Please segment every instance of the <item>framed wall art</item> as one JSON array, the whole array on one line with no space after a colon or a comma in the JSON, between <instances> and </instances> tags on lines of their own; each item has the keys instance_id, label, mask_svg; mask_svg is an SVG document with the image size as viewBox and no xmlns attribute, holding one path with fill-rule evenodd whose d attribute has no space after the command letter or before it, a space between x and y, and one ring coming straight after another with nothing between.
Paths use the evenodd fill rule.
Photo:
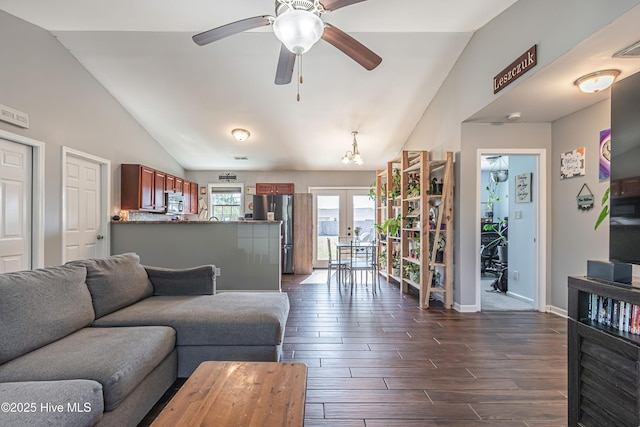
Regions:
<instances>
[{"instance_id":1,"label":"framed wall art","mask_svg":"<svg viewBox=\"0 0 640 427\"><path fill-rule=\"evenodd\" d=\"M566 152L561 154L561 164L560 179L566 179L578 176L585 176L585 147Z\"/></svg>"},{"instance_id":2,"label":"framed wall art","mask_svg":"<svg viewBox=\"0 0 640 427\"><path fill-rule=\"evenodd\" d=\"M532 201L532 190L531 185L532 177L532 173L526 173L515 176L515 203L528 203Z\"/></svg>"}]
</instances>

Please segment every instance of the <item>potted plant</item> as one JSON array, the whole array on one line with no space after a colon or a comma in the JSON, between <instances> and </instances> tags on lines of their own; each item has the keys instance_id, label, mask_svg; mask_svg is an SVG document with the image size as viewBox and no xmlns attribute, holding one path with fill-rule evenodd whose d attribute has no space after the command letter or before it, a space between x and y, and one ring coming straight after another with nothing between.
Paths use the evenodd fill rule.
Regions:
<instances>
[{"instance_id":1,"label":"potted plant","mask_svg":"<svg viewBox=\"0 0 640 427\"><path fill-rule=\"evenodd\" d=\"M411 174L409 177L407 185L407 198L409 198L416 197L420 195L420 183L417 174Z\"/></svg>"},{"instance_id":2,"label":"potted plant","mask_svg":"<svg viewBox=\"0 0 640 427\"><path fill-rule=\"evenodd\" d=\"M508 230L508 223L506 219L502 219L497 222L492 224L487 224L483 226L483 231L493 231L497 233L497 235L495 239L487 244L486 246L490 247L497 246L499 259L502 264L507 264L507 260Z\"/></svg>"},{"instance_id":3,"label":"potted plant","mask_svg":"<svg viewBox=\"0 0 640 427\"><path fill-rule=\"evenodd\" d=\"M443 182L438 182L437 178L433 177L430 184L430 194L433 195L441 195L443 190Z\"/></svg>"},{"instance_id":4,"label":"potted plant","mask_svg":"<svg viewBox=\"0 0 640 427\"><path fill-rule=\"evenodd\" d=\"M391 187L389 191L389 196L391 200L395 200L401 193L401 178L399 169L394 169L393 171Z\"/></svg>"},{"instance_id":5,"label":"potted plant","mask_svg":"<svg viewBox=\"0 0 640 427\"><path fill-rule=\"evenodd\" d=\"M436 245L436 253L434 262L438 263L442 263L444 260L444 251L446 244L446 239L443 233L440 233L438 240L438 242L435 242L435 231L431 231L429 234L430 240L429 244L431 249Z\"/></svg>"},{"instance_id":6,"label":"potted plant","mask_svg":"<svg viewBox=\"0 0 640 427\"><path fill-rule=\"evenodd\" d=\"M392 258L392 275L396 277L400 277L400 259L398 255L393 253Z\"/></svg>"},{"instance_id":7,"label":"potted plant","mask_svg":"<svg viewBox=\"0 0 640 427\"><path fill-rule=\"evenodd\" d=\"M398 215L398 216L387 219L380 227L388 233L387 235L395 237L399 232L401 225L401 219L402 217Z\"/></svg>"},{"instance_id":8,"label":"potted plant","mask_svg":"<svg viewBox=\"0 0 640 427\"><path fill-rule=\"evenodd\" d=\"M379 255L378 261L379 263L379 267L382 271L386 272L387 266L387 254L386 249L382 249Z\"/></svg>"},{"instance_id":9,"label":"potted plant","mask_svg":"<svg viewBox=\"0 0 640 427\"><path fill-rule=\"evenodd\" d=\"M417 264L413 263L409 263L404 266L404 277L416 283L419 283L420 279L420 266Z\"/></svg>"}]
</instances>

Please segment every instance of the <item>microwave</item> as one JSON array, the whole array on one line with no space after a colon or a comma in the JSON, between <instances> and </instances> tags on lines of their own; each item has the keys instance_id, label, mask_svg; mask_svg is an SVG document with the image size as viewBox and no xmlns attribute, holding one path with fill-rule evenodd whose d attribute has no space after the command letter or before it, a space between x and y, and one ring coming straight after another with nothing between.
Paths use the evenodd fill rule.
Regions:
<instances>
[{"instance_id":1,"label":"microwave","mask_svg":"<svg viewBox=\"0 0 640 427\"><path fill-rule=\"evenodd\" d=\"M165 199L166 213L168 215L183 214L185 205L185 198L183 195L176 193L165 193L166 201Z\"/></svg>"}]
</instances>

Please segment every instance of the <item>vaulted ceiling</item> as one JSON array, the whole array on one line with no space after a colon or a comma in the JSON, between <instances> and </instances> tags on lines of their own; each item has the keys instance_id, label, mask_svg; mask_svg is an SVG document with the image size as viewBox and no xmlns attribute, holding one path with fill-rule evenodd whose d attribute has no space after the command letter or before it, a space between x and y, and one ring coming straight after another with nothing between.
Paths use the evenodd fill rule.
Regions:
<instances>
[{"instance_id":1,"label":"vaulted ceiling","mask_svg":"<svg viewBox=\"0 0 640 427\"><path fill-rule=\"evenodd\" d=\"M0 0L0 9L50 31L78 60L186 170L226 169L245 170L347 170L379 168L401 148L474 32L512 4L516 0L375 0L363 1L323 15L323 20L348 33L382 57L382 64L372 71L366 70L331 45L321 40L302 58L303 84L275 85L274 80L280 45L270 27L240 33L202 47L195 45L191 35L241 19L261 15L275 15L274 0L213 1L209 0L114 0L107 2L88 2L84 0ZM365 165L341 165L340 159L350 148L354 129ZM243 143L234 140L229 132L238 127L248 129L252 135Z\"/></svg>"}]
</instances>

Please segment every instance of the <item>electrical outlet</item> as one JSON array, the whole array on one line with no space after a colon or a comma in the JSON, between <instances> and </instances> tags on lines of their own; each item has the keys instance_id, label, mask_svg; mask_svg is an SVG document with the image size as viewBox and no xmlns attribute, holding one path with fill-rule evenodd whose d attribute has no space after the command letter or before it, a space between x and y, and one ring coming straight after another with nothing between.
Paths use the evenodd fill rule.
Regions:
<instances>
[{"instance_id":1,"label":"electrical outlet","mask_svg":"<svg viewBox=\"0 0 640 427\"><path fill-rule=\"evenodd\" d=\"M221 268L217 268L216 266L215 271L215 275L217 276L221 276Z\"/></svg>"},{"instance_id":2,"label":"electrical outlet","mask_svg":"<svg viewBox=\"0 0 640 427\"><path fill-rule=\"evenodd\" d=\"M519 271L514 271L513 274L513 279L515 280L519 280Z\"/></svg>"}]
</instances>

